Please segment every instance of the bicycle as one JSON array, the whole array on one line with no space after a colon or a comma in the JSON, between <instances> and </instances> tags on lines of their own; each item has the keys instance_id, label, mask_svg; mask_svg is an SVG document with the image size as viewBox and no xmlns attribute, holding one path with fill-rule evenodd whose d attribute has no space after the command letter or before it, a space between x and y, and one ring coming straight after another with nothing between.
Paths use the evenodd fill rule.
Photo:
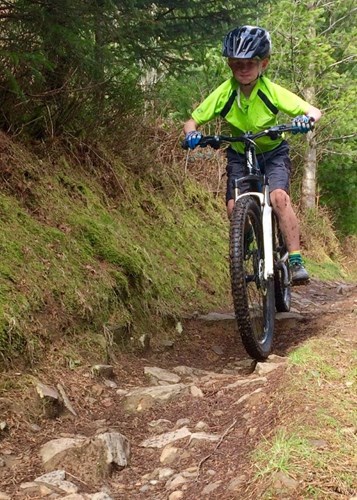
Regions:
<instances>
[{"instance_id":1,"label":"bicycle","mask_svg":"<svg viewBox=\"0 0 357 500\"><path fill-rule=\"evenodd\" d=\"M239 333L247 353L256 360L265 360L271 352L273 343L275 320L275 309L279 312L289 312L291 303L291 291L290 274L287 248L271 205L268 180L261 170L257 161L255 140L266 135L273 139L280 137L285 132L299 132L299 128L293 125L284 124L272 127L254 134L248 133L235 137L220 135L202 137L198 146L203 147L210 146L218 150L221 145L236 142L243 142L245 146L246 175L238 180L235 185L235 203L230 222L230 275L234 309ZM239 193L239 184L244 181L249 181L249 192Z\"/></svg>"}]
</instances>

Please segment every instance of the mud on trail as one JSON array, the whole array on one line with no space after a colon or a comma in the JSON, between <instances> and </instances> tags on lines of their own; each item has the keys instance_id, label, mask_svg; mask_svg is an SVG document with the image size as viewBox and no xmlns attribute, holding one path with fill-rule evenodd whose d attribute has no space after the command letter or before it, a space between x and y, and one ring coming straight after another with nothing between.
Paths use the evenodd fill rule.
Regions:
<instances>
[{"instance_id":1,"label":"mud on trail","mask_svg":"<svg viewBox=\"0 0 357 500\"><path fill-rule=\"evenodd\" d=\"M291 372L287 356L309 339L330 335L347 340L346 346L357 342L356 327L357 287L335 282L313 281L307 286L294 289L291 313L277 315L274 355L265 363L256 363L248 358L237 336L235 321L231 312L213 313L182 320L183 331L172 346L155 345L141 357L124 354L113 362L114 376L111 381L92 377L89 366L70 371L54 366L33 375L49 385L62 384L78 416L68 412L51 419L36 413L33 407L33 385L25 394L10 390L0 396L1 421L7 426L0 433L0 499L7 498L129 499L205 499L308 498L303 488L310 479L306 476L295 480L287 475L280 477L280 494L267 496L254 485L256 471L251 460L251 452L278 427L284 426L280 395ZM41 447L50 440L75 437L92 438L107 432L119 432L130 441L131 452L128 466L98 473L98 457L93 457L88 449L85 455L61 456L52 467L45 467L39 454ZM327 485L326 496L317 497L348 499L356 495L356 483L345 486ZM32 482L47 470L65 470L67 483ZM298 398L284 401L284 411L304 414L306 408Z\"/></svg>"}]
</instances>

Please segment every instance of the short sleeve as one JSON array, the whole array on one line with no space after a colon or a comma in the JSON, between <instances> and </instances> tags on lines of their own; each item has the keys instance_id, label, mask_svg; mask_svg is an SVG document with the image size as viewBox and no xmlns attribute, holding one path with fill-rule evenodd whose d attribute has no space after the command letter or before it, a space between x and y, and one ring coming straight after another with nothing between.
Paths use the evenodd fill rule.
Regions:
<instances>
[{"instance_id":1,"label":"short sleeve","mask_svg":"<svg viewBox=\"0 0 357 500\"><path fill-rule=\"evenodd\" d=\"M289 115L290 116L294 117L300 114L306 114L310 108L310 104L292 92L276 84L271 83L274 94L274 99L276 107L281 111Z\"/></svg>"},{"instance_id":2,"label":"short sleeve","mask_svg":"<svg viewBox=\"0 0 357 500\"><path fill-rule=\"evenodd\" d=\"M227 80L217 88L210 94L207 97L192 113L192 117L197 124L201 125L213 119L219 115L227 101L232 90L231 80Z\"/></svg>"}]
</instances>

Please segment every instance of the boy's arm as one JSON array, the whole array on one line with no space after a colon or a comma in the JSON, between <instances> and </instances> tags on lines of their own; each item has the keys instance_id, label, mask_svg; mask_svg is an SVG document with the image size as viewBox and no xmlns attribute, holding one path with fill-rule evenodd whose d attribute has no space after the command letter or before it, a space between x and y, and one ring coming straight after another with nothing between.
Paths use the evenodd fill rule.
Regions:
<instances>
[{"instance_id":1,"label":"boy's arm","mask_svg":"<svg viewBox=\"0 0 357 500\"><path fill-rule=\"evenodd\" d=\"M196 123L194 119L193 120L192 118L185 122L183 130L185 134L186 134L192 131L196 131L197 129L198 124Z\"/></svg>"},{"instance_id":2,"label":"boy's arm","mask_svg":"<svg viewBox=\"0 0 357 500\"><path fill-rule=\"evenodd\" d=\"M311 105L310 105L308 110L306 113L306 115L314 119L316 123L319 119L320 119L322 114L320 110L317 108Z\"/></svg>"}]
</instances>

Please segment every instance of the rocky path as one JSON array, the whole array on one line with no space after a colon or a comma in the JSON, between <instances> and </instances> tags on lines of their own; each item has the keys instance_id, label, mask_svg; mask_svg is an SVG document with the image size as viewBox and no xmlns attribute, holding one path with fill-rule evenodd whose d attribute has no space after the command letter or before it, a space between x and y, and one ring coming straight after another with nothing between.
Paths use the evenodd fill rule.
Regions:
<instances>
[{"instance_id":1,"label":"rocky path","mask_svg":"<svg viewBox=\"0 0 357 500\"><path fill-rule=\"evenodd\" d=\"M35 498L65 498L69 500L152 499L224 499L245 498L244 491L251 471L248 456L258 441L274 427L277 411L273 404L274 396L283 382L288 353L310 336L321 334L325 325L356 305L356 288L339 283L322 283L313 281L308 287L302 287L293 292L293 308L291 312L277 315L277 330L274 354L264 363L256 363L247 357L235 333L235 323L232 313L213 313L206 316L195 314L178 325L177 339L166 339L157 343L141 358L125 355L108 366L87 367L65 375L58 367L49 377L44 373L38 373L37 396L42 406L41 416L33 405L32 388L19 404L15 397L0 398L0 410L7 409L0 418L0 500Z\"/></svg>"}]
</instances>

